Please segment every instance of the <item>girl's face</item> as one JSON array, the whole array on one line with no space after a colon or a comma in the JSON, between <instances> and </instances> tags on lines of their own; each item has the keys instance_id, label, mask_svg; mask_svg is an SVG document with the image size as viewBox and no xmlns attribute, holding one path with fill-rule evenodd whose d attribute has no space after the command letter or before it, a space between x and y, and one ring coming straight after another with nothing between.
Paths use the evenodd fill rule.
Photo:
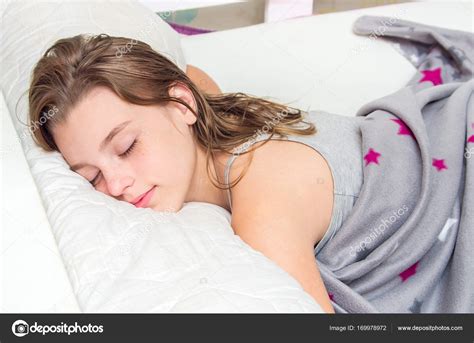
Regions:
<instances>
[{"instance_id":1,"label":"girl's face","mask_svg":"<svg viewBox=\"0 0 474 343\"><path fill-rule=\"evenodd\" d=\"M132 203L143 194L154 188L152 196L147 204L138 204L137 207L148 207L158 211L179 211L186 201L195 170L197 157L197 143L195 143L191 125L197 120L194 114L181 104L171 102L166 107L158 106L142 106L131 104L121 99L113 92L105 87L95 87L72 110L67 122L54 128L52 133L59 150L71 168L92 183L97 190L117 199ZM177 85L169 93L187 102L194 109L196 108L192 94L187 88Z\"/></svg>"}]
</instances>

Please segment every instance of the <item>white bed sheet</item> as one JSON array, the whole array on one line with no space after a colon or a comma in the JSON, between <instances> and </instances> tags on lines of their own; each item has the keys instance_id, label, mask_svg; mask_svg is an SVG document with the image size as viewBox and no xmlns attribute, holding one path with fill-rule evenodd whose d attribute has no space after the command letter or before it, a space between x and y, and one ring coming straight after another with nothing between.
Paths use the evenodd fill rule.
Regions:
<instances>
[{"instance_id":1,"label":"white bed sheet","mask_svg":"<svg viewBox=\"0 0 474 343\"><path fill-rule=\"evenodd\" d=\"M1 125L1 143L0 158L2 166L0 174L0 183L2 187L0 202L1 211L0 216L1 227L0 274L0 312L35 312L39 313L68 312L80 312L76 299L74 295L45 211L29 168L17 133L14 129L9 111L2 92L0 99Z\"/></svg>"},{"instance_id":2,"label":"white bed sheet","mask_svg":"<svg viewBox=\"0 0 474 343\"><path fill-rule=\"evenodd\" d=\"M389 16L447 28L468 31L473 31L473 2L440 1L398 4L320 15L193 36L183 36L181 41L184 55L188 64L195 65L206 71L218 84L224 93L240 91L259 96L270 96L276 100L304 109L321 109L325 111L348 116L354 115L363 104L396 91L410 80L415 71L413 65L396 51L393 46L382 39L378 39L366 49L357 54L353 50L365 45L370 39L352 34L352 23L361 15L374 15Z\"/></svg>"}]
</instances>

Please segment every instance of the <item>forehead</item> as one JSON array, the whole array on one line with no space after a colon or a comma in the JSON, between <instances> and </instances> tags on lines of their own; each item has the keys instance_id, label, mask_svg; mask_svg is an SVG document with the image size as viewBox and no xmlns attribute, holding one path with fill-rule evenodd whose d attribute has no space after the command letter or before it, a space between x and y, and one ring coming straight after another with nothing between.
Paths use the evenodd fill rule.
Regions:
<instances>
[{"instance_id":1,"label":"forehead","mask_svg":"<svg viewBox=\"0 0 474 343\"><path fill-rule=\"evenodd\" d=\"M130 110L131 104L122 99L107 87L99 86L92 89L72 108L70 117L74 119L89 118L89 116L93 116L97 119L110 117L111 119L113 115L107 116L107 114L114 114L113 110L115 110L116 114L120 114L124 111Z\"/></svg>"},{"instance_id":2,"label":"forehead","mask_svg":"<svg viewBox=\"0 0 474 343\"><path fill-rule=\"evenodd\" d=\"M84 153L88 154L92 152L91 147L94 151L98 149L100 144L105 137L118 125L128 120L133 121L133 107L128 103L121 99L106 87L96 87L89 92L77 105L72 108L65 122L52 129L54 138L57 145L61 152L68 162L76 162L80 156L80 161ZM78 158L74 157L78 154Z\"/></svg>"},{"instance_id":3,"label":"forehead","mask_svg":"<svg viewBox=\"0 0 474 343\"><path fill-rule=\"evenodd\" d=\"M71 108L65 123L61 124L61 130L57 130L58 134L61 131L81 131L84 133L92 132L97 134L111 129L119 123L124 121L125 118L132 119L130 116L132 107L129 103L121 99L112 91L105 87L95 87L86 94L76 105Z\"/></svg>"}]
</instances>

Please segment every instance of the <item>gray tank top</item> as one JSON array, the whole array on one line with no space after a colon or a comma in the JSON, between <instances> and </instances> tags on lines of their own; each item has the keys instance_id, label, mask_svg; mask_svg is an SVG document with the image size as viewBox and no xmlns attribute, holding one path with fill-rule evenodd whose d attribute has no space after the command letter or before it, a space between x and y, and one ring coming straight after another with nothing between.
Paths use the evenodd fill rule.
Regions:
<instances>
[{"instance_id":1,"label":"gray tank top","mask_svg":"<svg viewBox=\"0 0 474 343\"><path fill-rule=\"evenodd\" d=\"M348 117L317 110L312 110L307 112L301 111L305 121L314 123L317 129L317 133L309 136L290 135L286 137L276 134L270 139L275 140L288 140L302 143L313 148L323 156L327 162L332 173L334 186L334 196L333 209L329 226L322 239L316 245L314 250L315 256L320 250L336 233L351 211L359 195L363 181L363 164L360 125L364 117ZM229 185L229 170L236 157L257 142L267 139L271 134L262 134L234 149L234 154L228 159L224 175L226 184ZM227 194L231 210L232 208L230 189ZM306 127L304 123L298 123L296 127Z\"/></svg>"}]
</instances>

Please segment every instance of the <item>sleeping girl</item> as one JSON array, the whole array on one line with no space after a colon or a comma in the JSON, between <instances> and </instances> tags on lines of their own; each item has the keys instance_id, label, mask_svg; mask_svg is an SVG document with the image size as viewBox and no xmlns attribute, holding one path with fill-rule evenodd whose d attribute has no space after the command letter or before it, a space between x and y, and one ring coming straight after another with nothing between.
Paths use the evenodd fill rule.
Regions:
<instances>
[{"instance_id":1,"label":"sleeping girl","mask_svg":"<svg viewBox=\"0 0 474 343\"><path fill-rule=\"evenodd\" d=\"M362 118L340 116L323 112L305 111L242 93L221 93L215 82L201 70L191 66L184 72L172 62L143 42L122 37L113 37L104 34L95 36L82 35L59 40L46 51L34 69L29 93L30 123L44 122L34 133L34 142L46 150L60 152L72 170L88 180L97 191L140 208L178 212L186 202L207 202L226 208L232 215L231 227L245 242L271 259L296 279L327 313L335 313L330 298L320 275L315 255L327 241L332 238L353 207L362 185L362 160L358 127ZM52 109L57 109L52 116L44 117Z\"/></svg>"}]
</instances>

